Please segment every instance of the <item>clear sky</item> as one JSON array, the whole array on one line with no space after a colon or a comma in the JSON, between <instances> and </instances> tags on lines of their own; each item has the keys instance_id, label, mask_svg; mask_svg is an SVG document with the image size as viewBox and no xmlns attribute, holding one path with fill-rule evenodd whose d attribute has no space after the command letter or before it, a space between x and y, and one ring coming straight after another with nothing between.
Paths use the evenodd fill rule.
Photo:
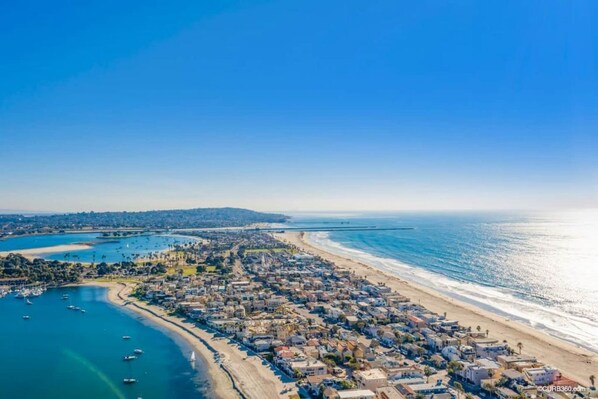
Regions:
<instances>
[{"instance_id":1,"label":"clear sky","mask_svg":"<svg viewBox=\"0 0 598 399\"><path fill-rule=\"evenodd\" d=\"M262 210L323 210L484 209L598 206L598 1L331 1L99 1L75 2L16 1L3 4L0 19L0 209L68 211L179 208L211 206L239 206Z\"/></svg>"}]
</instances>

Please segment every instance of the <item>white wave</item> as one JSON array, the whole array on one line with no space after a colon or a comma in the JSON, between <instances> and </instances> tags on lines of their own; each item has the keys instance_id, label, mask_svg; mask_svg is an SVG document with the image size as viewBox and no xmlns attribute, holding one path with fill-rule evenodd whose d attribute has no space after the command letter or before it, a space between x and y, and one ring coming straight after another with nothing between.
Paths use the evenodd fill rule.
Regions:
<instances>
[{"instance_id":1,"label":"white wave","mask_svg":"<svg viewBox=\"0 0 598 399\"><path fill-rule=\"evenodd\" d=\"M598 323L561 311L557 308L545 306L514 296L512 292L506 289L459 281L440 274L406 264L395 259L379 257L360 250L350 248L330 239L330 234L326 232L306 233L307 240L314 245L327 251L362 262L383 271L391 273L405 280L430 288L447 296L473 305L498 315L522 322L556 337L598 353Z\"/></svg>"}]
</instances>

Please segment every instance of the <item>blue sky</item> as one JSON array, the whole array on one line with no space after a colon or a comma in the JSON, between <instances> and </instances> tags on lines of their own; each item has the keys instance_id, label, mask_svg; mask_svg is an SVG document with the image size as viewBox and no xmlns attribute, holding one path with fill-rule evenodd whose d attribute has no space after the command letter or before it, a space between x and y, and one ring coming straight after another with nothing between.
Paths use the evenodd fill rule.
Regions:
<instances>
[{"instance_id":1,"label":"blue sky","mask_svg":"<svg viewBox=\"0 0 598 399\"><path fill-rule=\"evenodd\" d=\"M598 3L579 1L324 1L103 1L61 3L36 1L12 2L0 15L0 209L69 211L240 206L263 210L321 210L488 209L598 206Z\"/></svg>"}]
</instances>

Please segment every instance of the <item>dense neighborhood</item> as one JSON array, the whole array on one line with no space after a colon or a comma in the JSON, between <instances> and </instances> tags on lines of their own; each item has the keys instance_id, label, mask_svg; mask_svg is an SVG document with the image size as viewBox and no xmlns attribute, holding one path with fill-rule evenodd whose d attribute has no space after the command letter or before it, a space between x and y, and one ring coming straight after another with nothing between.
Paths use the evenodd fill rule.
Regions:
<instances>
[{"instance_id":1,"label":"dense neighborhood","mask_svg":"<svg viewBox=\"0 0 598 399\"><path fill-rule=\"evenodd\" d=\"M530 398L563 399L595 395L595 390L580 385L540 359L525 354L525 347L520 343L513 345L493 339L490 332L478 326L462 326L446 314L435 314L383 284L374 284L315 256L301 252L265 233L253 232L199 232L200 242L176 249L177 258L187 266L171 274L146 277L136 290L136 296L194 321L203 328L218 332L260 356L281 372L296 380L300 395L330 399L389 399ZM589 380L593 387L594 379L592 375Z\"/></svg>"}]
</instances>

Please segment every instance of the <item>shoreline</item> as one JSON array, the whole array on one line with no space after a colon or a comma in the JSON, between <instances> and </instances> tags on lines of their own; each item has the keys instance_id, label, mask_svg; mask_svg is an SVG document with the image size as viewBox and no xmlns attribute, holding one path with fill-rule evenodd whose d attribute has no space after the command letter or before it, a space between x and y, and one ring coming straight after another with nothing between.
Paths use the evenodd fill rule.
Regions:
<instances>
[{"instance_id":1,"label":"shoreline","mask_svg":"<svg viewBox=\"0 0 598 399\"><path fill-rule=\"evenodd\" d=\"M598 373L598 354L572 344L519 323L469 304L446 296L429 288L404 280L393 274L381 270L369 265L319 247L307 239L303 233L295 232L273 233L273 236L306 252L311 253L332 262L341 269L353 271L356 275L365 277L373 283L384 283L392 289L410 298L411 302L416 302L436 313L440 314L447 313L448 318L458 320L462 326L481 326L482 330L490 330L489 336L500 341L506 340L513 348L519 342L523 343L523 353L537 357L539 361L549 364L560 369L564 375L582 384L587 384L587 376Z\"/></svg>"},{"instance_id":2,"label":"shoreline","mask_svg":"<svg viewBox=\"0 0 598 399\"><path fill-rule=\"evenodd\" d=\"M207 367L206 374L209 380L212 393L218 398L227 399L233 397L246 399L274 398L283 397L281 392L291 387L295 388L295 383L284 383L268 366L264 365L262 359L246 352L237 344L231 345L228 339L214 334L191 323L186 322L180 318L166 314L161 308L138 301L133 298L127 299L128 294L132 291L133 287L127 283L105 282L91 282L83 284L108 288L107 300L115 306L123 306L159 326L178 336L190 345L202 359L202 364ZM216 355L220 358L220 363L216 359Z\"/></svg>"},{"instance_id":3,"label":"shoreline","mask_svg":"<svg viewBox=\"0 0 598 399\"><path fill-rule=\"evenodd\" d=\"M13 254L19 254L29 259L39 258L45 255L56 253L64 252L77 251L88 249L93 246L83 243L78 243L76 244L63 244L54 246L46 247L35 248L25 249L19 249L7 251L0 252L0 257L5 257L12 253Z\"/></svg>"}]
</instances>

